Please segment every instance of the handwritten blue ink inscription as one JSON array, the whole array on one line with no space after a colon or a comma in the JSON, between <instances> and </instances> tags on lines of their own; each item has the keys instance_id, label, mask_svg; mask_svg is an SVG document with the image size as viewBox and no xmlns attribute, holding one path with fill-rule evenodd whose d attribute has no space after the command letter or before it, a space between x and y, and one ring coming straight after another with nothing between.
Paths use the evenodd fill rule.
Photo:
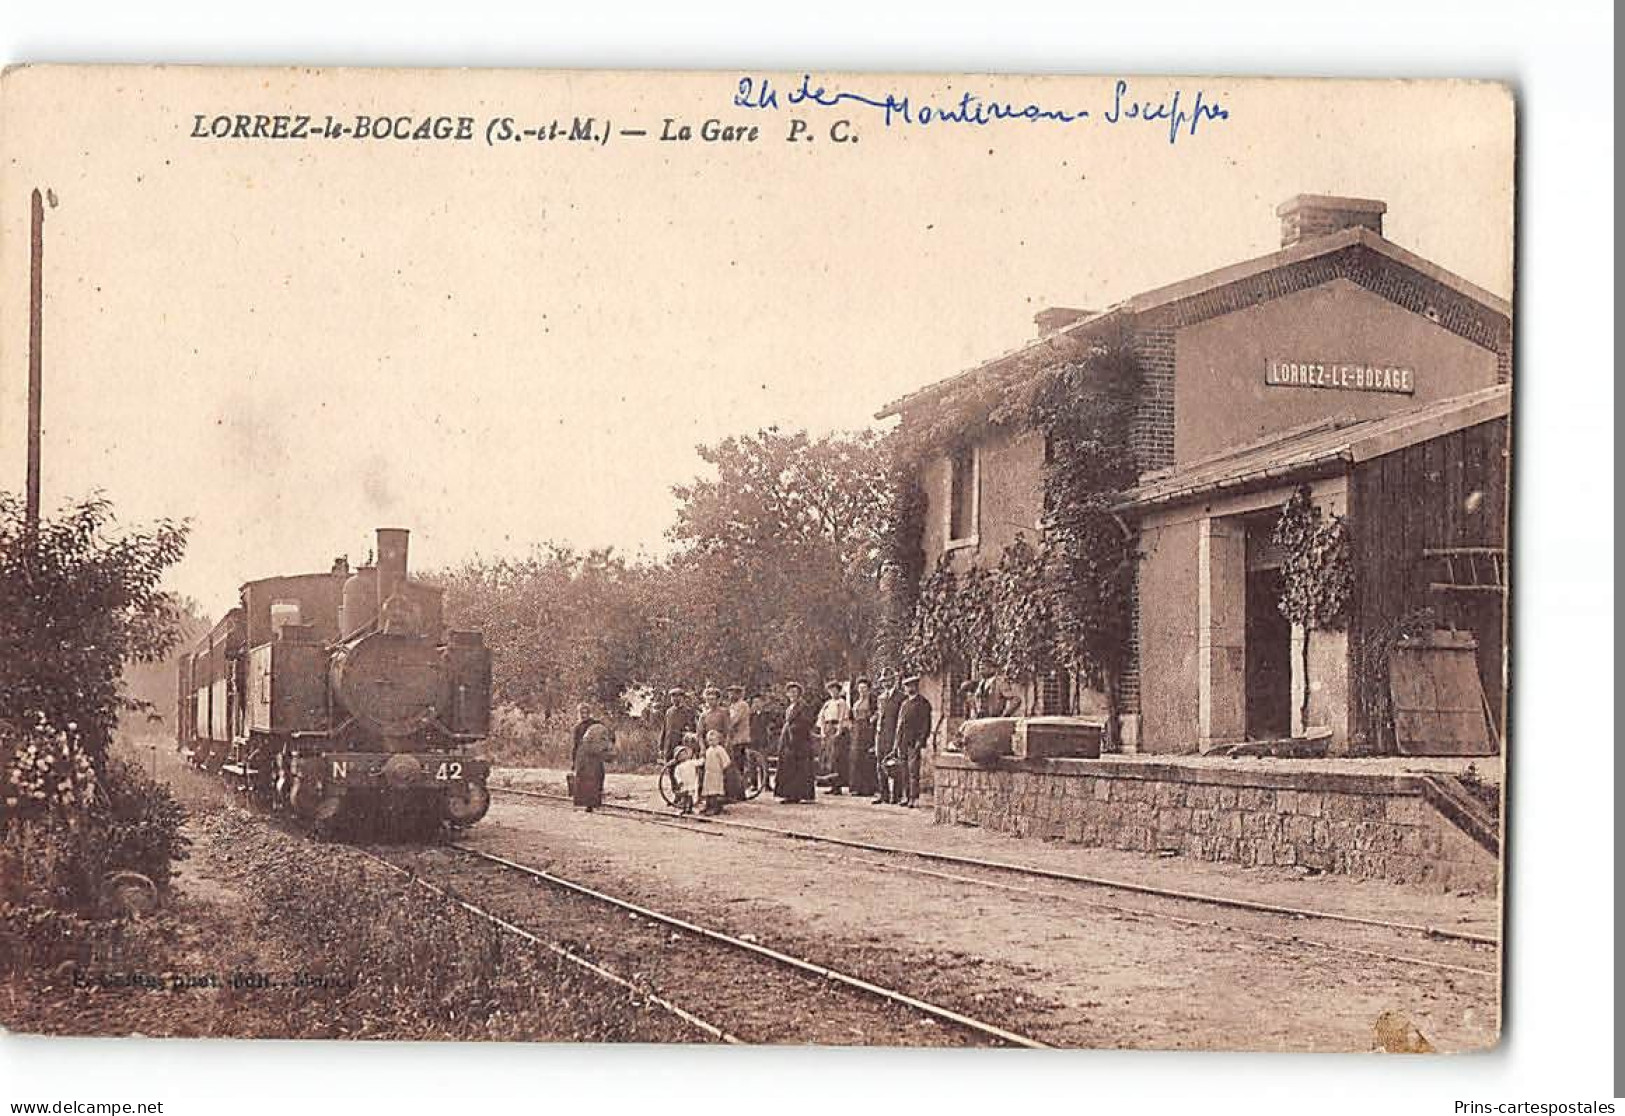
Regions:
<instances>
[{"instance_id":1,"label":"handwritten blue ink inscription","mask_svg":"<svg viewBox=\"0 0 1625 1116\"><path fill-rule=\"evenodd\" d=\"M803 75L800 85L783 96L783 104L792 107L810 105L825 108L851 107L879 115L885 127L948 125L981 127L1011 121L1124 128L1152 126L1164 135L1171 146L1186 137L1195 137L1203 123L1227 121L1231 112L1216 98L1209 98L1203 90L1175 89L1163 96L1141 96L1123 79L1117 79L1109 103L1090 107L1008 102L964 92L957 101L943 102L927 98L915 99L892 91L878 92L815 85L810 75ZM741 109L777 111L781 106L780 93L767 78L740 77L731 102Z\"/></svg>"}]
</instances>

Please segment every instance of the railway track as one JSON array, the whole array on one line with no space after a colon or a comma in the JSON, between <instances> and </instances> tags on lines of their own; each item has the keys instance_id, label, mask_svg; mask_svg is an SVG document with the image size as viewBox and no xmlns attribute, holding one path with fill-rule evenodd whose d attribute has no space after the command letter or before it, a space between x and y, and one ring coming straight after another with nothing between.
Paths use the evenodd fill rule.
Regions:
<instances>
[{"instance_id":1,"label":"railway track","mask_svg":"<svg viewBox=\"0 0 1625 1116\"><path fill-rule=\"evenodd\" d=\"M355 848L357 854L409 879L413 884L487 922L509 935L552 954L564 962L581 969L607 983L627 991L646 1005L671 1015L709 1038L728 1044L740 1044L743 1040L699 1015L557 943L546 940L528 930L486 909L459 897L384 857L363 849Z\"/></svg>"},{"instance_id":2,"label":"railway track","mask_svg":"<svg viewBox=\"0 0 1625 1116\"><path fill-rule=\"evenodd\" d=\"M588 939L574 946L547 939L525 926L526 917L499 913L462 899L455 889L429 880L418 865L409 867L373 852L356 850L507 933L627 991L652 1007L672 1015L708 1038L719 1042L810 1041L797 1031L781 1032L772 1021L791 1000L782 986L771 992L765 970L775 970L800 984L799 995L815 1003L822 1033L830 1042L851 1034L864 1040L896 1031L903 1015L927 1021L960 1037L965 1045L1043 1048L1047 1044L996 1024L828 966L620 897L549 871L453 841L421 852L426 858L449 852L469 862L538 884L563 897L626 915L630 921L616 924L606 938L600 916L597 934L583 930L583 920L550 907L548 925L567 925L573 937ZM683 1005L652 987L663 976L686 983L691 998L709 996L714 1002L706 1007ZM693 980L698 969L711 965L725 970L730 981L744 985L720 995ZM725 959L717 966L719 953L748 959L753 971L743 972L737 960ZM746 1022L724 1025L715 1019L727 1014L742 1014ZM604 954L615 954L622 962L618 972L601 959ZM484 893L489 889L465 878L463 883ZM690 943L686 950L673 947L678 936Z\"/></svg>"},{"instance_id":3,"label":"railway track","mask_svg":"<svg viewBox=\"0 0 1625 1116\"><path fill-rule=\"evenodd\" d=\"M1136 905L1087 899L1080 894L1009 883L989 876L1013 876L1144 896L1170 903L1237 911L1252 915L1296 921L1318 920L1355 929L1456 944L1474 953L1498 945L1495 939L1469 932L1164 888L1094 876L935 851L889 845L733 820L674 816L643 807L606 803L599 809L619 818L718 836L731 830L889 857L888 868L945 881L1070 902L1118 914L1155 919L1185 926L1215 926L1215 921ZM1393 964L1499 980L1499 968L1391 952L1387 950L1273 932L1256 926L1237 925L1232 927L1262 940L1307 947ZM566 795L508 787L492 787L493 792L560 804L571 802ZM904 863L908 859L952 865L961 871L947 872ZM854 858L860 863L877 863L867 858Z\"/></svg>"}]
</instances>

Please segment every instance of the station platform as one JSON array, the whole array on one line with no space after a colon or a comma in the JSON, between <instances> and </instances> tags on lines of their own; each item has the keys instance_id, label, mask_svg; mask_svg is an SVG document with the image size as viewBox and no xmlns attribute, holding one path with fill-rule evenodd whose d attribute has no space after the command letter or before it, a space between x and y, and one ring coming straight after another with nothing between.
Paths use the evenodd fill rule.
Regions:
<instances>
[{"instance_id":1,"label":"station platform","mask_svg":"<svg viewBox=\"0 0 1625 1116\"><path fill-rule=\"evenodd\" d=\"M1394 776L1432 773L1474 777L1488 784L1499 786L1502 780L1503 765L1501 756L1409 756L1282 758L1258 756L1228 756L1209 754L1169 754L1140 753L1105 755L1091 762L1126 765L1165 765L1201 771L1231 771L1299 775L1307 773Z\"/></svg>"},{"instance_id":2,"label":"station platform","mask_svg":"<svg viewBox=\"0 0 1625 1116\"><path fill-rule=\"evenodd\" d=\"M1402 882L1315 871L1303 865L1245 864L1115 847L1105 843L1087 847L1061 838L1041 839L993 828L942 822L938 810L925 800L915 809L873 804L868 798L821 794L814 804L782 805L769 796L729 806L722 820L898 848L919 849L1042 869L1099 876L1132 884L1246 898L1261 902L1464 930L1494 936L1499 930L1499 904L1496 888L1421 888ZM658 795L654 775L610 773L606 780L605 804L634 806L672 814ZM492 772L492 785L563 794L565 771L539 768L498 768Z\"/></svg>"},{"instance_id":3,"label":"station platform","mask_svg":"<svg viewBox=\"0 0 1625 1116\"><path fill-rule=\"evenodd\" d=\"M1252 866L1277 866L1391 881L1443 891L1496 892L1500 886L1501 757L1274 758L1207 755L1114 755L1098 758L997 759L978 764L962 753L944 752L935 756L935 820L1090 846Z\"/></svg>"}]
</instances>

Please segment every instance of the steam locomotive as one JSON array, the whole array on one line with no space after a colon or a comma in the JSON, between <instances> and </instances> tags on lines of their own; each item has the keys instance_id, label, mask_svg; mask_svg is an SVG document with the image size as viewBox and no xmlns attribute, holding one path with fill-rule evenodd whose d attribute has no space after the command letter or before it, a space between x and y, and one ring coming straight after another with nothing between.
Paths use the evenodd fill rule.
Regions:
<instances>
[{"instance_id":1,"label":"steam locomotive","mask_svg":"<svg viewBox=\"0 0 1625 1116\"><path fill-rule=\"evenodd\" d=\"M346 558L335 559L330 572L259 579L242 585L239 603L181 659L178 671L177 746L191 763L305 819L323 832L358 816L411 817L465 828L481 819L489 809L488 764L467 754L470 745L487 734L490 720L491 658L479 632L445 630L442 590L408 578L408 530L378 528L376 562L351 571Z\"/></svg>"}]
</instances>

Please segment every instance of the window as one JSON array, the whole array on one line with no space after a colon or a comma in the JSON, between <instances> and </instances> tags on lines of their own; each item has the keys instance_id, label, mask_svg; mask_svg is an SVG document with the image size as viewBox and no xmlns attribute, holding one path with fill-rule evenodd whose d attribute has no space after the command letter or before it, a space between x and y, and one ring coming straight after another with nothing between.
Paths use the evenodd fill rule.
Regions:
<instances>
[{"instance_id":1,"label":"window","mask_svg":"<svg viewBox=\"0 0 1625 1116\"><path fill-rule=\"evenodd\" d=\"M975 446L966 446L954 451L950 458L949 523L948 540L954 542L974 540L978 532L978 490L979 474L977 453Z\"/></svg>"},{"instance_id":2,"label":"window","mask_svg":"<svg viewBox=\"0 0 1625 1116\"><path fill-rule=\"evenodd\" d=\"M1071 673L1061 668L1056 668L1042 674L1038 677L1036 686L1038 714L1042 716L1063 716L1073 714Z\"/></svg>"},{"instance_id":3,"label":"window","mask_svg":"<svg viewBox=\"0 0 1625 1116\"><path fill-rule=\"evenodd\" d=\"M272 601L270 608L272 639L278 638L283 627L289 624L297 625L301 624L301 606L299 600L285 599L277 599Z\"/></svg>"},{"instance_id":4,"label":"window","mask_svg":"<svg viewBox=\"0 0 1625 1116\"><path fill-rule=\"evenodd\" d=\"M955 661L948 664L945 674L945 695L948 718L965 719L969 714L969 705L965 685L967 681L967 670L963 664Z\"/></svg>"}]
</instances>

